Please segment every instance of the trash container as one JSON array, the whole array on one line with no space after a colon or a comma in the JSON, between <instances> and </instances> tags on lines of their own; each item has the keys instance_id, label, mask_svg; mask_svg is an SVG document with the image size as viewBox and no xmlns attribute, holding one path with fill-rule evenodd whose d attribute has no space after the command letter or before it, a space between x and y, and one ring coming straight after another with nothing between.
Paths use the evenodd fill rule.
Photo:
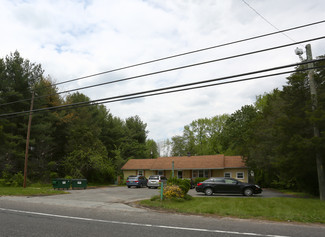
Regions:
<instances>
[{"instance_id":1,"label":"trash container","mask_svg":"<svg viewBox=\"0 0 325 237\"><path fill-rule=\"evenodd\" d=\"M71 181L71 185L72 189L86 189L87 187L87 179L72 179Z\"/></svg>"},{"instance_id":2,"label":"trash container","mask_svg":"<svg viewBox=\"0 0 325 237\"><path fill-rule=\"evenodd\" d=\"M56 178L58 179L53 179L52 181L53 189L67 189L67 191L70 187L70 180L68 179Z\"/></svg>"}]
</instances>

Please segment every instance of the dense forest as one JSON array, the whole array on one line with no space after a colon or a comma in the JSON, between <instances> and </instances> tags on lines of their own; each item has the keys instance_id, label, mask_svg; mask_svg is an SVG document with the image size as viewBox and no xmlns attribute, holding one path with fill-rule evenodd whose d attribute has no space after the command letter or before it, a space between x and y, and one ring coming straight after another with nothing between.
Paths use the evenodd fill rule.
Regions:
<instances>
[{"instance_id":1,"label":"dense forest","mask_svg":"<svg viewBox=\"0 0 325 237\"><path fill-rule=\"evenodd\" d=\"M306 71L294 73L287 78L287 85L281 88L257 97L254 104L245 106L232 114L217 115L211 118L200 118L185 126L182 135L173 137L165 142L167 153L171 156L220 154L233 155L243 155L248 166L255 174L255 182L265 187L287 188L318 194L318 185L315 153L325 154L324 130L325 126L325 78L324 61L316 63L319 69L315 69L315 79L317 83L318 101L318 110L312 111L309 84ZM92 106L60 110L47 110L33 114L28 167L28 177L30 181L39 181L48 182L53 178L66 176L78 178L84 177L93 182L113 182L121 173L120 169L127 160L133 158L154 158L159 156L157 142L147 138L146 125L137 115L123 120L112 115L104 105L88 104ZM38 109L80 102L87 102L91 99L78 92L64 96L57 95L58 89L49 77L45 77L41 66L27 61L16 52L0 60L0 114L29 110L30 100L23 100L32 97L32 91L35 91L34 109ZM17 180L21 179L24 168L24 160L28 117L22 116L0 117L0 181L8 185L17 183ZM319 126L320 138L313 137L313 124Z\"/></svg>"},{"instance_id":2,"label":"dense forest","mask_svg":"<svg viewBox=\"0 0 325 237\"><path fill-rule=\"evenodd\" d=\"M63 110L48 110L33 113L30 140L28 164L28 177L30 181L47 182L54 178L60 177L85 178L92 182L113 182L121 173L120 168L128 159L158 157L157 145L154 141L147 138L146 124L137 116L130 117L124 120L114 116L102 105L93 105ZM61 97L57 94L58 89L49 77L45 77L41 65L32 63L25 59L24 60L17 51L0 60L0 114L6 114L19 111L29 111L31 101L26 99L31 99L33 89L35 93L34 109L46 108L74 103L91 101L88 97L78 92ZM24 116L19 115L8 117L0 117L0 181L8 185L22 184L21 179L23 175L24 167L26 139L28 120L28 114Z\"/></svg>"}]
</instances>

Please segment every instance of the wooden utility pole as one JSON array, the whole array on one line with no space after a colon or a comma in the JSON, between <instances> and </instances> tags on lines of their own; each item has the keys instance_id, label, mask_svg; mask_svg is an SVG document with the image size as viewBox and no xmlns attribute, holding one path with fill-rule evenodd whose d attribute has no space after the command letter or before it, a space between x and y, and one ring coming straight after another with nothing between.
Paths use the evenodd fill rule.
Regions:
<instances>
[{"instance_id":1,"label":"wooden utility pole","mask_svg":"<svg viewBox=\"0 0 325 237\"><path fill-rule=\"evenodd\" d=\"M30 132L31 128L32 114L34 99L34 90L32 93L32 97L31 101L29 117L27 133L26 144L25 157L24 174L24 180L23 187L26 188L27 174L28 155L29 148Z\"/></svg>"},{"instance_id":2,"label":"wooden utility pole","mask_svg":"<svg viewBox=\"0 0 325 237\"><path fill-rule=\"evenodd\" d=\"M322 156L318 148L316 148L316 160L318 179L319 186L320 200L325 200L325 181L324 166L322 160ZM308 72L308 76L310 87L311 94L312 110L313 111L317 110L317 104L318 106L317 98L316 83L315 85L314 74L313 63L308 63L308 67L309 71ZM307 46L306 44L306 49L307 61L312 61L312 55L311 46L309 43ZM314 137L319 138L320 136L319 128L317 126L315 122L313 125L314 135Z\"/></svg>"}]
</instances>

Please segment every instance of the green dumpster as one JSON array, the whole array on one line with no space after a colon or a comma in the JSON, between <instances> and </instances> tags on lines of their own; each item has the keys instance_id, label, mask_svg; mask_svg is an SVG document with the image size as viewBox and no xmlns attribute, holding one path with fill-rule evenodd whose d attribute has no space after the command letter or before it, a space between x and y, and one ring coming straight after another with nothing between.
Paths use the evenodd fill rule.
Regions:
<instances>
[{"instance_id":1,"label":"green dumpster","mask_svg":"<svg viewBox=\"0 0 325 237\"><path fill-rule=\"evenodd\" d=\"M72 179L71 181L71 185L72 189L86 189L87 187L87 179Z\"/></svg>"},{"instance_id":2,"label":"green dumpster","mask_svg":"<svg viewBox=\"0 0 325 237\"><path fill-rule=\"evenodd\" d=\"M70 180L68 179L56 178L58 179L53 179L52 181L53 189L69 189L70 187Z\"/></svg>"}]
</instances>

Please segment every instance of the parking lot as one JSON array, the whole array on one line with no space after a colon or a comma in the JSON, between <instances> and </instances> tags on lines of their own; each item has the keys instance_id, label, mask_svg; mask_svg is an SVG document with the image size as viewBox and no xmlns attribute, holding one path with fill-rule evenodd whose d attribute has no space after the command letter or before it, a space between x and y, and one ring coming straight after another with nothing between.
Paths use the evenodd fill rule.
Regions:
<instances>
[{"instance_id":1,"label":"parking lot","mask_svg":"<svg viewBox=\"0 0 325 237\"><path fill-rule=\"evenodd\" d=\"M38 204L45 204L63 207L74 207L78 208L82 207L96 209L116 210L121 211L126 210L136 212L142 212L143 210L138 208L134 208L127 204L140 200L149 199L155 195L160 195L160 189L136 188L128 188L125 186L119 186L117 187L91 188L83 190L68 190L69 194L61 195L29 197L15 196L1 196L0 200L4 200ZM189 195L196 197L204 197L209 198L213 197L246 198L257 198L280 197L291 197L272 190L265 189L262 194L256 195L252 197L246 197L242 195L237 195L215 194L212 196L207 197L202 193L198 193L193 189L189 191Z\"/></svg>"}]
</instances>

